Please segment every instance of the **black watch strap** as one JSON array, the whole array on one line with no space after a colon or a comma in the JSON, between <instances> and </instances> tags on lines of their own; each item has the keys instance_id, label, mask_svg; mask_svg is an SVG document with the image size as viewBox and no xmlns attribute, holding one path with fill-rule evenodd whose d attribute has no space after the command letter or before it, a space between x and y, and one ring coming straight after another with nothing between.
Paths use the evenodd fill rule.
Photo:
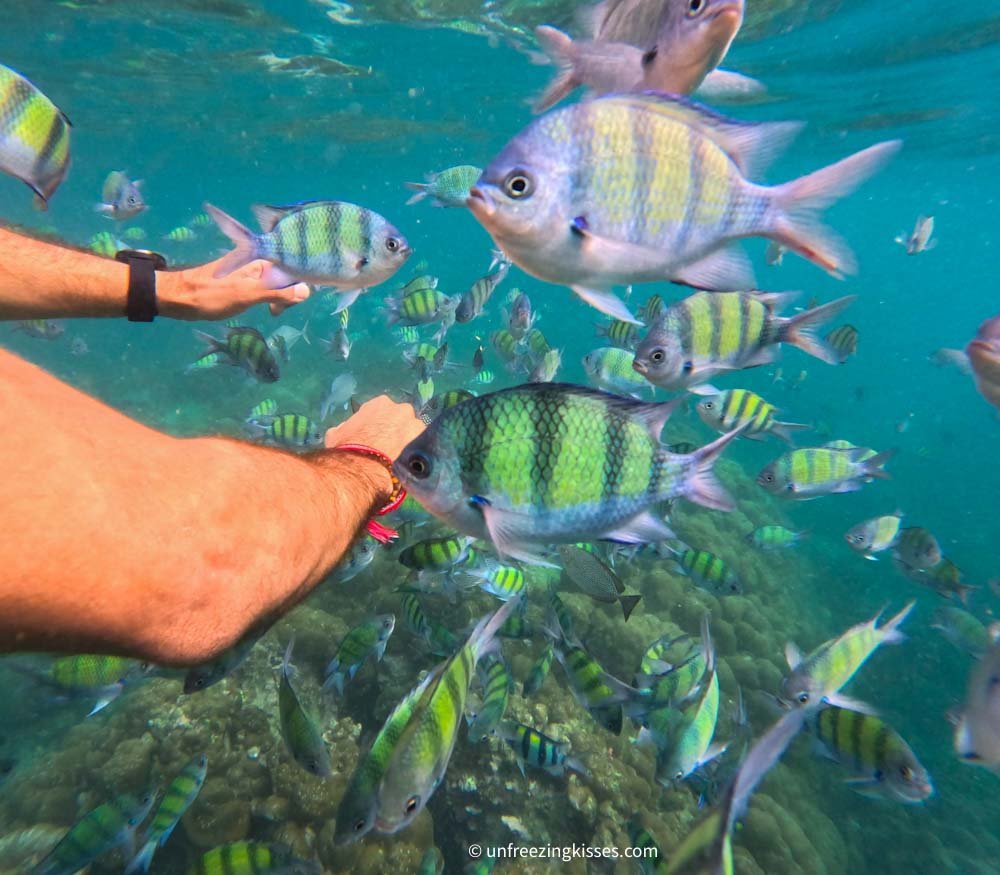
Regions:
<instances>
[{"instance_id":1,"label":"black watch strap","mask_svg":"<svg viewBox=\"0 0 1000 875\"><path fill-rule=\"evenodd\" d=\"M156 270L166 270L166 262L163 256L155 252L144 250L121 250L114 256L117 261L127 264L130 270L127 296L126 313L128 321L137 322L152 322L158 314L156 295Z\"/></svg>"}]
</instances>

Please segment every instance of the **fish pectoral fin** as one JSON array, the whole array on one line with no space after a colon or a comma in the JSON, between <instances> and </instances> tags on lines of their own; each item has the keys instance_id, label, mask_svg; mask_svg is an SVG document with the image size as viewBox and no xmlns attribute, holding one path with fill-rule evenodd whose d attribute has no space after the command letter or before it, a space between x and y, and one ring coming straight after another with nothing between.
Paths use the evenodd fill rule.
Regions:
<instances>
[{"instance_id":1,"label":"fish pectoral fin","mask_svg":"<svg viewBox=\"0 0 1000 875\"><path fill-rule=\"evenodd\" d=\"M859 713L873 716L877 716L878 712L876 708L866 702L843 695L839 693L832 693L824 697L824 701L831 705Z\"/></svg>"},{"instance_id":2,"label":"fish pectoral fin","mask_svg":"<svg viewBox=\"0 0 1000 875\"><path fill-rule=\"evenodd\" d=\"M272 263L267 266L261 276L261 281L264 286L269 289L279 289L288 287L296 284L300 281L285 269Z\"/></svg>"},{"instance_id":3,"label":"fish pectoral fin","mask_svg":"<svg viewBox=\"0 0 1000 875\"><path fill-rule=\"evenodd\" d=\"M664 522L656 517L650 511L642 513L625 523L617 529L604 533L602 539L629 544L658 542L674 538L674 534Z\"/></svg>"},{"instance_id":4,"label":"fish pectoral fin","mask_svg":"<svg viewBox=\"0 0 1000 875\"><path fill-rule=\"evenodd\" d=\"M368 289L362 288L360 289L355 289L344 292L338 294L337 307L329 314L332 316L336 315L347 309L355 303L359 296Z\"/></svg>"},{"instance_id":5,"label":"fish pectoral fin","mask_svg":"<svg viewBox=\"0 0 1000 875\"><path fill-rule=\"evenodd\" d=\"M712 385L707 383L696 386L688 387L687 391L694 395L703 396L709 396L718 394L719 390Z\"/></svg>"},{"instance_id":6,"label":"fish pectoral fin","mask_svg":"<svg viewBox=\"0 0 1000 875\"><path fill-rule=\"evenodd\" d=\"M674 271L670 279L675 282L706 290L747 289L756 287L753 269L745 252L737 245L729 245L716 250L701 258Z\"/></svg>"},{"instance_id":7,"label":"fish pectoral fin","mask_svg":"<svg viewBox=\"0 0 1000 875\"><path fill-rule=\"evenodd\" d=\"M644 324L632 315L627 306L612 292L593 289L575 285L571 287L575 294L592 307L614 319L638 325Z\"/></svg>"},{"instance_id":8,"label":"fish pectoral fin","mask_svg":"<svg viewBox=\"0 0 1000 875\"><path fill-rule=\"evenodd\" d=\"M801 651L793 642L787 642L785 648L785 655L786 661L790 669L794 671L801 663L803 658Z\"/></svg>"},{"instance_id":9,"label":"fish pectoral fin","mask_svg":"<svg viewBox=\"0 0 1000 875\"><path fill-rule=\"evenodd\" d=\"M710 745L703 755L699 760L698 766L700 767L705 765L722 755L728 749L728 742L717 742Z\"/></svg>"},{"instance_id":10,"label":"fish pectoral fin","mask_svg":"<svg viewBox=\"0 0 1000 875\"><path fill-rule=\"evenodd\" d=\"M473 496L471 501L481 512L490 537L498 553L524 562L528 564L549 567L559 567L548 561L540 551L540 545L530 545L520 542L517 530L531 530L531 520L527 515L508 510L498 509L487 499L481 496ZM532 546L538 547L533 551Z\"/></svg>"}]
</instances>

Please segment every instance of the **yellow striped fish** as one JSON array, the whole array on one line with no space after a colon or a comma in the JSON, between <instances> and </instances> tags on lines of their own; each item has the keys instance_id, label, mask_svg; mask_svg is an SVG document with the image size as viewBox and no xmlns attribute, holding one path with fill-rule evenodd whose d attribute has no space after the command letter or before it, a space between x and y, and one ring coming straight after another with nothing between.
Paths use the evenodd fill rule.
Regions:
<instances>
[{"instance_id":1,"label":"yellow striped fish","mask_svg":"<svg viewBox=\"0 0 1000 875\"><path fill-rule=\"evenodd\" d=\"M868 448L856 447L842 449L824 446L804 448L790 451L764 467L757 478L757 483L773 495L791 499L806 500L830 494L858 491L873 478L889 479L889 475L881 467L897 453L895 448L870 456Z\"/></svg>"},{"instance_id":2,"label":"yellow striped fish","mask_svg":"<svg viewBox=\"0 0 1000 875\"><path fill-rule=\"evenodd\" d=\"M851 192L884 165L900 146L900 141L883 142L797 180L775 186L757 185L748 180L798 129L798 124L748 123L726 118L683 98L648 92L612 95L559 108L538 119L514 137L485 170L471 192L466 205L510 259L535 277L569 287L591 306L621 321L638 321L611 289L619 285L670 280L714 291L756 288L753 271L745 255L731 244L744 237L761 236L775 240L838 278L857 268L850 248L818 221L821 209Z\"/></svg>"},{"instance_id":3,"label":"yellow striped fish","mask_svg":"<svg viewBox=\"0 0 1000 875\"><path fill-rule=\"evenodd\" d=\"M0 64L0 170L26 183L35 194L35 205L41 210L47 209L47 203L66 176L70 161L70 120L40 90L25 78L10 68Z\"/></svg>"},{"instance_id":4,"label":"yellow striped fish","mask_svg":"<svg viewBox=\"0 0 1000 875\"><path fill-rule=\"evenodd\" d=\"M852 302L856 296L848 296L787 318L775 315L794 295L739 292L718 293L698 292L666 308L638 345L633 367L652 384L671 390L689 389L729 371L768 364L775 360L780 343L788 343L830 364L837 364L837 353L813 332L818 325L832 318Z\"/></svg>"},{"instance_id":5,"label":"yellow striped fish","mask_svg":"<svg viewBox=\"0 0 1000 875\"><path fill-rule=\"evenodd\" d=\"M792 445L791 431L810 429L809 425L778 421L774 418L777 409L755 393L744 389L733 389L703 398L696 406L697 413L705 424L717 431L724 432L745 426L741 436L755 440L763 440L767 434L772 434Z\"/></svg>"}]
</instances>

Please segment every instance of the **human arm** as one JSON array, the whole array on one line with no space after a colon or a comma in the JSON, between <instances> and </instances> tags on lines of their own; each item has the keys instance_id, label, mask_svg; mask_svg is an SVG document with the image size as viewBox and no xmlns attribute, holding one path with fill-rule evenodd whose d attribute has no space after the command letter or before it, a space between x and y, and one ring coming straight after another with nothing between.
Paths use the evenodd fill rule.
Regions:
<instances>
[{"instance_id":1,"label":"human arm","mask_svg":"<svg viewBox=\"0 0 1000 875\"><path fill-rule=\"evenodd\" d=\"M388 498L392 481L377 461L329 450L302 456L222 438L177 439L145 427L10 354L0 351L0 408L8 412L0 447L5 493L0 520L0 651L29 650L124 653L166 664L202 663L235 642L255 621L280 614L304 597L334 566L370 517ZM356 415L328 435L328 443L368 443L393 458L423 427L410 408L383 397L366 403Z\"/></svg>"},{"instance_id":2,"label":"human arm","mask_svg":"<svg viewBox=\"0 0 1000 875\"><path fill-rule=\"evenodd\" d=\"M129 271L125 264L87 252L40 240L0 227L0 320L47 318L124 317ZM309 297L309 287L301 283L282 289L269 289L260 281L267 262L255 261L222 278L214 277L217 262L177 271L156 272L158 313L165 317L186 320L229 318L258 303L269 303L274 313Z\"/></svg>"}]
</instances>

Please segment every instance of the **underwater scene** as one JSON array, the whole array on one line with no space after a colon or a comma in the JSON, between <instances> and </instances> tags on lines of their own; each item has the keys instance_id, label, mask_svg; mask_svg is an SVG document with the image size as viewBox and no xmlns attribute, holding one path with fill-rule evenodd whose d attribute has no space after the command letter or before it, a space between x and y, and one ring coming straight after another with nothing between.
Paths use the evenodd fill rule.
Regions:
<instances>
[{"instance_id":1,"label":"underwater scene","mask_svg":"<svg viewBox=\"0 0 1000 875\"><path fill-rule=\"evenodd\" d=\"M151 428L182 438L217 435L309 455L323 446L325 432L380 394L411 405L427 427L393 462L406 499L367 528L314 591L207 664L169 667L111 653L4 652L0 666L0 873L205 873L738 873L742 875L1000 872L1000 580L994 500L999 493L1000 326L993 263L1000 241L1000 10L987 4L829 0L418 0L18 0L5 4L0 38L0 223L22 234L112 259L121 249L156 250L174 268L217 262L216 277L263 258L274 288L309 283L310 298L274 316L265 304L216 322L31 319L0 324L0 346ZM296 503L264 477L245 484L245 502Z\"/></svg>"}]
</instances>

